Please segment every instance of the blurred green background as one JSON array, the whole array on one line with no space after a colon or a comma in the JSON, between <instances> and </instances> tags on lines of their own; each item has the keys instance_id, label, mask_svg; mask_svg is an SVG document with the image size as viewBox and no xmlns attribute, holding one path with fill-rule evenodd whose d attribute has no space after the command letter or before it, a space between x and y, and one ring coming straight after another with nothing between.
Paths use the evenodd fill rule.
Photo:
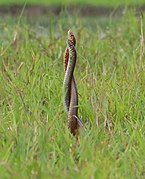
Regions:
<instances>
[{"instance_id":1,"label":"blurred green background","mask_svg":"<svg viewBox=\"0 0 145 179\"><path fill-rule=\"evenodd\" d=\"M23 3L30 4L38 4L42 5L45 4L43 5L49 4L47 5L52 4L63 4L61 5L70 4L89 4L101 6L112 6L127 5L131 5L129 4L136 5L141 5L145 4L145 0L72 0L74 1L70 0L0 0L0 4L2 5L3 4L9 5L16 4L25 4Z\"/></svg>"}]
</instances>

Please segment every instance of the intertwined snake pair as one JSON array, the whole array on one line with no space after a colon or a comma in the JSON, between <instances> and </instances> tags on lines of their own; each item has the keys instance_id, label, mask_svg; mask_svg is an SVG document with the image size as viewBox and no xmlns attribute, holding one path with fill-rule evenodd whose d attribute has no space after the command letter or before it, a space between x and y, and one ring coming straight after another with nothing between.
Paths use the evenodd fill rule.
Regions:
<instances>
[{"instance_id":1,"label":"intertwined snake pair","mask_svg":"<svg viewBox=\"0 0 145 179\"><path fill-rule=\"evenodd\" d=\"M67 114L68 112L69 126L70 130L73 135L76 135L78 131L79 128L83 126L83 125L81 122L81 121L78 116L78 95L76 83L73 74L76 62L77 56L76 50L75 48L76 40L74 35L69 29L68 33L67 46L64 55L64 68L65 74L63 88L64 86L64 100L66 108Z\"/></svg>"}]
</instances>

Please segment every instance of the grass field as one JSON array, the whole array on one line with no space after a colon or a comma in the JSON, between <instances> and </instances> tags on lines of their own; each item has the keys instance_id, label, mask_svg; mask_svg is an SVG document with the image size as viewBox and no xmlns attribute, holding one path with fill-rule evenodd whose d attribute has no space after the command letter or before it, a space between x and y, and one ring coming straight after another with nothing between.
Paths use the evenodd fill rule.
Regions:
<instances>
[{"instance_id":1,"label":"grass field","mask_svg":"<svg viewBox=\"0 0 145 179\"><path fill-rule=\"evenodd\" d=\"M0 4L25 4L23 3L30 4L39 4L43 5L46 4L44 5L55 4L64 4L62 5L71 4L69 3L74 4L90 4L94 5L109 6L113 6L126 5L130 4L139 5L145 4L145 1L143 0L108 0L110 1L106 0L72 0L74 1L68 0L40 0L42 1L38 0L6 0L8 1L4 0L0 0Z\"/></svg>"},{"instance_id":2,"label":"grass field","mask_svg":"<svg viewBox=\"0 0 145 179\"><path fill-rule=\"evenodd\" d=\"M20 179L70 178L90 179L97 178L101 179L108 178L132 178L145 179L145 70L144 65L145 61L143 37L145 26L144 27L145 20L135 16L133 11L126 11L123 17L118 19L113 19L110 17L107 19L86 18L72 17L63 13L59 17L42 17L39 19L34 19L23 17L18 18L6 17L0 17L0 107L0 178L3 179ZM79 138L79 145L69 132L67 125L67 116L63 104L63 92L62 88L64 75L62 61L67 32L70 28L75 33L77 40L77 45L76 47L78 55L75 73L79 94L79 114L87 127L86 131L81 132Z\"/></svg>"}]
</instances>

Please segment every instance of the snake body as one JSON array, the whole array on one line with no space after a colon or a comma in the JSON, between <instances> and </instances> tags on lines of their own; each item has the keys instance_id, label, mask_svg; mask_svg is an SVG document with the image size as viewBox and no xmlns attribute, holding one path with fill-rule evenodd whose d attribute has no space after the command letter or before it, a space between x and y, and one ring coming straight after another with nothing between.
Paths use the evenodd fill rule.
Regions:
<instances>
[{"instance_id":1,"label":"snake body","mask_svg":"<svg viewBox=\"0 0 145 179\"><path fill-rule=\"evenodd\" d=\"M64 69L65 73L64 82L64 100L66 108L67 114L68 112L69 123L69 127L72 134L74 135L76 134L78 130L81 125L81 123L78 117L78 95L76 83L73 74L74 70L76 61L77 55L75 48L76 39L71 31L68 31L68 34L67 47L64 54Z\"/></svg>"},{"instance_id":2,"label":"snake body","mask_svg":"<svg viewBox=\"0 0 145 179\"><path fill-rule=\"evenodd\" d=\"M69 93L67 97L66 95L65 104L67 112L69 112L70 100L72 95L72 98L76 98L74 99L76 102L76 107L78 104L78 94L75 80L73 75L72 73L72 77L71 84L69 84ZM69 49L66 47L64 54L64 70L66 74L66 72L69 58ZM68 34L68 38L72 43L75 47L76 41L76 40L74 35L69 29ZM76 59L76 54L75 57Z\"/></svg>"}]
</instances>

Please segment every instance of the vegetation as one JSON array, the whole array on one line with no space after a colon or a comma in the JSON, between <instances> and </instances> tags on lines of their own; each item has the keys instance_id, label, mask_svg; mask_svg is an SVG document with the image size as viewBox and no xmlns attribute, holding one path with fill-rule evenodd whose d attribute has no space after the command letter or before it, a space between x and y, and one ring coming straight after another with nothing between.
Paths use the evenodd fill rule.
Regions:
<instances>
[{"instance_id":1,"label":"vegetation","mask_svg":"<svg viewBox=\"0 0 145 179\"><path fill-rule=\"evenodd\" d=\"M22 17L16 19L9 17L2 17L0 23L0 120L0 178L19 178L23 179L30 178L124 178L145 178L145 92L144 88L145 80L145 70L144 65L145 61L143 37L145 20L134 15L134 11L124 12L124 17L117 19L91 19L67 16L64 12L59 17L41 17L41 19L29 19ZM76 47L78 55L75 73L79 94L79 114L87 127L86 131L81 131L79 137L79 142L71 135L68 129L67 116L63 106L63 98L62 87L64 74L63 73L63 53L66 45L65 43L67 32L70 28L75 34L77 39L77 43Z\"/></svg>"},{"instance_id":2,"label":"vegetation","mask_svg":"<svg viewBox=\"0 0 145 179\"><path fill-rule=\"evenodd\" d=\"M138 5L145 4L144 0L119 0L121 1L113 0L88 0L90 1L86 0L73 0L73 2L70 0L40 0L42 1L38 0L10 0L4 1L6 0L0 0L0 4L26 4L24 3L29 4L42 4L40 5L46 4L44 5L49 4L64 4L62 5L71 4L69 3L74 4L89 4L96 5L111 6L126 5L131 4Z\"/></svg>"}]
</instances>

